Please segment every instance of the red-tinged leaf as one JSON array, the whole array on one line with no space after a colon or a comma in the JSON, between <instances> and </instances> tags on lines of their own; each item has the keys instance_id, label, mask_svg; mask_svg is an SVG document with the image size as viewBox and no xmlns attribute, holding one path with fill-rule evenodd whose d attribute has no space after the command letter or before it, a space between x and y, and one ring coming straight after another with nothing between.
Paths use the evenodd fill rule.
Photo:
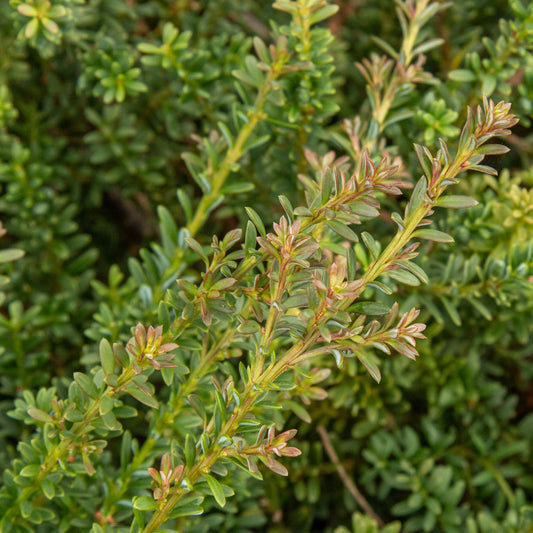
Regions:
<instances>
[{"instance_id":1,"label":"red-tinged leaf","mask_svg":"<svg viewBox=\"0 0 533 533\"><path fill-rule=\"evenodd\" d=\"M438 199L436 203L437 206L445 208L451 208L455 209L468 208L478 205L478 202L473 198L468 196L458 195L453 195L449 196L444 196Z\"/></svg>"},{"instance_id":2,"label":"red-tinged leaf","mask_svg":"<svg viewBox=\"0 0 533 533\"><path fill-rule=\"evenodd\" d=\"M143 390L136 384L131 384L124 390L129 394L142 403L148 406L153 408L158 409L158 403L156 399L150 394Z\"/></svg>"},{"instance_id":3,"label":"red-tinged leaf","mask_svg":"<svg viewBox=\"0 0 533 533\"><path fill-rule=\"evenodd\" d=\"M406 357L412 360L416 360L418 353L415 348L396 339L390 339L385 342L395 350Z\"/></svg>"},{"instance_id":4,"label":"red-tinged leaf","mask_svg":"<svg viewBox=\"0 0 533 533\"><path fill-rule=\"evenodd\" d=\"M262 248L268 253L275 258L279 259L280 261L280 257L278 251L270 242L267 238L259 237L258 236L257 241L261 248Z\"/></svg>"},{"instance_id":5,"label":"red-tinged leaf","mask_svg":"<svg viewBox=\"0 0 533 533\"><path fill-rule=\"evenodd\" d=\"M381 373L377 364L378 358L374 354L370 353L361 353L356 355L359 360L365 367L376 382L379 383L381 379Z\"/></svg>"},{"instance_id":6,"label":"red-tinged leaf","mask_svg":"<svg viewBox=\"0 0 533 533\"><path fill-rule=\"evenodd\" d=\"M35 7L29 5L25 3L20 5L17 8L18 12L27 17L35 17L37 16L37 12L35 8Z\"/></svg>"},{"instance_id":7,"label":"red-tinged leaf","mask_svg":"<svg viewBox=\"0 0 533 533\"><path fill-rule=\"evenodd\" d=\"M422 239L439 242L447 243L454 242L453 237L443 232L437 230L431 229L422 229L414 232L412 237L417 237Z\"/></svg>"},{"instance_id":8,"label":"red-tinged leaf","mask_svg":"<svg viewBox=\"0 0 533 533\"><path fill-rule=\"evenodd\" d=\"M497 170L487 165L474 165L466 167L466 170L489 174L492 175L497 176L498 174Z\"/></svg>"},{"instance_id":9,"label":"red-tinged leaf","mask_svg":"<svg viewBox=\"0 0 533 533\"><path fill-rule=\"evenodd\" d=\"M40 409L32 407L28 409L28 414L33 418L36 420L47 423L53 423L54 421L52 417L47 413L43 411Z\"/></svg>"},{"instance_id":10,"label":"red-tinged leaf","mask_svg":"<svg viewBox=\"0 0 533 533\"><path fill-rule=\"evenodd\" d=\"M266 464L269 469L275 473L284 476L288 476L288 471L286 467L274 459L273 457L269 456L267 459Z\"/></svg>"},{"instance_id":11,"label":"red-tinged leaf","mask_svg":"<svg viewBox=\"0 0 533 533\"><path fill-rule=\"evenodd\" d=\"M166 343L160 346L159 345L158 352L161 353L165 353L170 352L178 348L180 346L177 344L172 342L170 343Z\"/></svg>"},{"instance_id":12,"label":"red-tinged leaf","mask_svg":"<svg viewBox=\"0 0 533 533\"><path fill-rule=\"evenodd\" d=\"M185 240L187 244L193 251L197 253L197 255L205 261L207 262L207 255L203 248L201 244L193 238L191 237L186 237Z\"/></svg>"},{"instance_id":13,"label":"red-tinged leaf","mask_svg":"<svg viewBox=\"0 0 533 533\"><path fill-rule=\"evenodd\" d=\"M432 178L432 165L433 159L432 155L427 148L416 144L415 143L414 147L421 166L429 182Z\"/></svg>"},{"instance_id":14,"label":"red-tinged leaf","mask_svg":"<svg viewBox=\"0 0 533 533\"><path fill-rule=\"evenodd\" d=\"M230 288L231 287L236 284L236 279L231 277L227 278L225 278L220 280L213 284L213 285L210 290L214 290L223 291Z\"/></svg>"},{"instance_id":15,"label":"red-tinged leaf","mask_svg":"<svg viewBox=\"0 0 533 533\"><path fill-rule=\"evenodd\" d=\"M18 249L5 249L0 251L0 263L9 262L15 261L15 260L19 259L25 255L25 251Z\"/></svg>"},{"instance_id":16,"label":"red-tinged leaf","mask_svg":"<svg viewBox=\"0 0 533 533\"><path fill-rule=\"evenodd\" d=\"M91 476L95 473L95 469L93 464L88 455L87 455L83 453L82 456L83 463L86 473L90 476Z\"/></svg>"},{"instance_id":17,"label":"red-tinged leaf","mask_svg":"<svg viewBox=\"0 0 533 533\"><path fill-rule=\"evenodd\" d=\"M478 148L476 151L477 154L490 155L497 155L504 154L510 151L510 148L504 145L498 144L487 144Z\"/></svg>"},{"instance_id":18,"label":"red-tinged leaf","mask_svg":"<svg viewBox=\"0 0 533 533\"><path fill-rule=\"evenodd\" d=\"M287 448L283 448L281 452L283 456L291 457L295 457L301 455L301 450L295 447L285 447Z\"/></svg>"}]
</instances>

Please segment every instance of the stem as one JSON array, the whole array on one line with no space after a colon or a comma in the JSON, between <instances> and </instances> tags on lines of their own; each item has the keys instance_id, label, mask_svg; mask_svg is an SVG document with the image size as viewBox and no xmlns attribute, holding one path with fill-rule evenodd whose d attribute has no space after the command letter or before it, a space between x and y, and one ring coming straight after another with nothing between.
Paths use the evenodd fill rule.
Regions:
<instances>
[{"instance_id":1,"label":"stem","mask_svg":"<svg viewBox=\"0 0 533 533\"><path fill-rule=\"evenodd\" d=\"M335 466L339 476L350 493L365 513L374 519L377 523L379 527L383 527L385 522L377 515L366 499L357 487L346 471L339 459L332 444L326 429L322 426L318 426L317 431L322 441L325 450L331 461Z\"/></svg>"},{"instance_id":2,"label":"stem","mask_svg":"<svg viewBox=\"0 0 533 533\"><path fill-rule=\"evenodd\" d=\"M129 481L133 475L149 457L160 436L164 430L170 427L183 405L184 399L190 394L194 392L199 381L202 377L206 375L211 365L221 351L230 344L236 330L228 329L219 341L207 351L201 359L197 367L188 375L188 379L180 388L174 399L169 402L168 408L160 418L156 422L154 427L149 432L152 436L145 441L120 479L121 481L119 489L110 492L102 507L107 516L113 516L116 510L116 502L122 498L129 488ZM251 306L249 303L243 310L243 314L250 310Z\"/></svg>"},{"instance_id":3,"label":"stem","mask_svg":"<svg viewBox=\"0 0 533 533\"><path fill-rule=\"evenodd\" d=\"M214 171L210 177L211 191L203 196L192 219L186 226L191 236L196 235L207 219L212 205L218 198L221 190L231 172L233 167L245 152L244 146L259 123L266 119L264 108L268 94L272 89L273 83L282 73L284 64L288 58L287 54L280 53L272 65L265 81L259 91L252 109L248 113L249 122L244 125L240 131L233 146L228 150L218 170ZM184 249L178 248L174 253L169 266L161 276L160 280L166 280L174 274L181 264L184 256ZM153 302L159 302L163 296L162 286L160 282L157 286L153 287Z\"/></svg>"},{"instance_id":4,"label":"stem","mask_svg":"<svg viewBox=\"0 0 533 533\"><path fill-rule=\"evenodd\" d=\"M8 510L0 523L0 531L2 531L1 526L7 521L16 516L23 502L33 497L36 492L40 491L40 485L42 480L50 473L54 471L60 466L62 470L65 470L61 463L62 458L68 453L71 448L75 447L77 439L85 434L85 431L90 425L99 415L101 403L104 397L115 397L124 390L127 385L136 375L132 367L124 369L118 379L118 383L117 387L107 386L105 390L98 398L94 400L91 406L86 412L82 421L74 423L70 429L70 431L73 435L60 441L46 457L37 476L35 476L33 483L22 490L19 494L12 507Z\"/></svg>"}]
</instances>

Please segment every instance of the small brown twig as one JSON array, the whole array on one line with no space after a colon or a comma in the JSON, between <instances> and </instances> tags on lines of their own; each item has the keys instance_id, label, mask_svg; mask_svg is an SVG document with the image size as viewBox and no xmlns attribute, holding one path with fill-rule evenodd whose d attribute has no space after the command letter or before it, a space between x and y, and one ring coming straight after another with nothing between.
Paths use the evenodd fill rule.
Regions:
<instances>
[{"instance_id":1,"label":"small brown twig","mask_svg":"<svg viewBox=\"0 0 533 533\"><path fill-rule=\"evenodd\" d=\"M353 481L349 476L347 472L341 463L332 445L326 429L320 425L317 429L325 450L331 461L334 464L341 479L348 490L365 513L374 519L380 527L384 526L384 522L375 512L362 494L358 489Z\"/></svg>"}]
</instances>

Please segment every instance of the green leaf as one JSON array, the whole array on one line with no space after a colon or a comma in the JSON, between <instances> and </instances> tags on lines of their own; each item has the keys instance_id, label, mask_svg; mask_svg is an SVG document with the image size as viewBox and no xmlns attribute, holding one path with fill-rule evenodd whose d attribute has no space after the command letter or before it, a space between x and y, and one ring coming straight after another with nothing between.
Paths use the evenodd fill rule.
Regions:
<instances>
[{"instance_id":1,"label":"green leaf","mask_svg":"<svg viewBox=\"0 0 533 533\"><path fill-rule=\"evenodd\" d=\"M47 413L43 411L40 409L32 407L28 409L28 414L33 418L36 420L47 423L53 423L54 421L52 417Z\"/></svg>"},{"instance_id":2,"label":"green leaf","mask_svg":"<svg viewBox=\"0 0 533 533\"><path fill-rule=\"evenodd\" d=\"M6 249L0 251L0 263L10 262L19 259L25 255L25 251L18 249Z\"/></svg>"},{"instance_id":3,"label":"green leaf","mask_svg":"<svg viewBox=\"0 0 533 533\"><path fill-rule=\"evenodd\" d=\"M201 258L207 263L208 261L207 255L203 248L201 244L192 237L186 237L185 240L188 246Z\"/></svg>"},{"instance_id":4,"label":"green leaf","mask_svg":"<svg viewBox=\"0 0 533 533\"><path fill-rule=\"evenodd\" d=\"M188 433L186 436L184 448L185 462L188 468L192 468L194 464L196 456L196 445L195 441L194 436Z\"/></svg>"},{"instance_id":5,"label":"green leaf","mask_svg":"<svg viewBox=\"0 0 533 533\"><path fill-rule=\"evenodd\" d=\"M41 471L41 466L38 464L32 464L26 466L20 471L20 475L24 477L34 477L38 475Z\"/></svg>"},{"instance_id":6,"label":"green leaf","mask_svg":"<svg viewBox=\"0 0 533 533\"><path fill-rule=\"evenodd\" d=\"M477 78L474 72L466 69L457 69L449 72L449 78L454 81L465 82L471 82L476 80Z\"/></svg>"},{"instance_id":7,"label":"green leaf","mask_svg":"<svg viewBox=\"0 0 533 533\"><path fill-rule=\"evenodd\" d=\"M45 479L42 479L40 484L43 492L46 498L49 500L53 499L55 495L55 485L47 478L43 478Z\"/></svg>"},{"instance_id":8,"label":"green leaf","mask_svg":"<svg viewBox=\"0 0 533 533\"><path fill-rule=\"evenodd\" d=\"M106 395L105 395L101 398L99 411L101 415L104 415L108 413L112 410L114 406L114 402L112 398Z\"/></svg>"},{"instance_id":9,"label":"green leaf","mask_svg":"<svg viewBox=\"0 0 533 533\"><path fill-rule=\"evenodd\" d=\"M156 399L150 394L140 388L136 384L132 383L126 387L125 392L129 394L137 400L142 403L150 407L158 409L159 405Z\"/></svg>"},{"instance_id":10,"label":"green leaf","mask_svg":"<svg viewBox=\"0 0 533 533\"><path fill-rule=\"evenodd\" d=\"M213 477L207 474L204 474L204 478L205 478L207 482L211 492L215 499L218 504L222 507L224 507L226 503L226 498L221 484Z\"/></svg>"},{"instance_id":11,"label":"green leaf","mask_svg":"<svg viewBox=\"0 0 533 533\"><path fill-rule=\"evenodd\" d=\"M479 204L475 199L468 196L458 195L452 195L450 196L443 196L438 199L435 205L445 208L452 208L456 209L473 207Z\"/></svg>"},{"instance_id":12,"label":"green leaf","mask_svg":"<svg viewBox=\"0 0 533 533\"><path fill-rule=\"evenodd\" d=\"M311 423L311 416L303 406L296 402L289 400L282 402L297 416L302 420L307 423Z\"/></svg>"},{"instance_id":13,"label":"green leaf","mask_svg":"<svg viewBox=\"0 0 533 533\"><path fill-rule=\"evenodd\" d=\"M456 326L461 326L461 319L458 313L456 308L449 299L441 295L440 299L446 310L451 318L453 322Z\"/></svg>"},{"instance_id":14,"label":"green leaf","mask_svg":"<svg viewBox=\"0 0 533 533\"><path fill-rule=\"evenodd\" d=\"M123 433L120 451L120 456L121 472L124 474L129 466L131 458L132 450L132 438L131 433L128 429Z\"/></svg>"},{"instance_id":15,"label":"green leaf","mask_svg":"<svg viewBox=\"0 0 533 533\"><path fill-rule=\"evenodd\" d=\"M113 351L111 345L108 340L104 338L100 341L99 349L100 359L103 370L106 375L114 373L115 364L115 360Z\"/></svg>"},{"instance_id":16,"label":"green leaf","mask_svg":"<svg viewBox=\"0 0 533 533\"><path fill-rule=\"evenodd\" d=\"M248 182L241 182L239 183L229 184L225 186L221 189L221 194L241 194L249 192L255 190L255 184Z\"/></svg>"},{"instance_id":17,"label":"green leaf","mask_svg":"<svg viewBox=\"0 0 533 533\"><path fill-rule=\"evenodd\" d=\"M409 202L406 208L405 215L406 219L414 212L423 201L425 195L427 190L427 181L426 177L421 177L417 183L414 189Z\"/></svg>"},{"instance_id":18,"label":"green leaf","mask_svg":"<svg viewBox=\"0 0 533 533\"><path fill-rule=\"evenodd\" d=\"M249 207L245 207L246 213L247 211L248 216L255 226L259 232L262 237L266 237L266 232L265 227L260 217L256 211Z\"/></svg>"},{"instance_id":19,"label":"green leaf","mask_svg":"<svg viewBox=\"0 0 533 533\"><path fill-rule=\"evenodd\" d=\"M157 508L157 501L150 497L146 496L137 496L133 498L133 505L134 509L141 510L141 511L154 510Z\"/></svg>"},{"instance_id":20,"label":"green leaf","mask_svg":"<svg viewBox=\"0 0 533 533\"><path fill-rule=\"evenodd\" d=\"M326 19L332 16L339 10L339 6L332 4L326 5L318 9L311 15L310 20L310 24L313 25Z\"/></svg>"},{"instance_id":21,"label":"green leaf","mask_svg":"<svg viewBox=\"0 0 533 533\"><path fill-rule=\"evenodd\" d=\"M193 211L190 198L188 194L183 189L179 188L177 190L177 197L184 212L187 222L191 221L193 217Z\"/></svg>"},{"instance_id":22,"label":"green leaf","mask_svg":"<svg viewBox=\"0 0 533 533\"><path fill-rule=\"evenodd\" d=\"M327 226L340 236L345 239L354 242L358 242L358 237L356 233L346 224L337 220L332 220L327 222Z\"/></svg>"},{"instance_id":23,"label":"green leaf","mask_svg":"<svg viewBox=\"0 0 533 533\"><path fill-rule=\"evenodd\" d=\"M98 390L95 385L93 381L90 377L83 373L79 372L74 372L74 378L80 389L86 393L90 397L94 399L98 398L99 394L98 395Z\"/></svg>"},{"instance_id":24,"label":"green leaf","mask_svg":"<svg viewBox=\"0 0 533 533\"><path fill-rule=\"evenodd\" d=\"M367 232L363 232L361 235L362 240L370 253L373 260L375 261L379 257L380 251L380 247L379 243L375 240L371 234Z\"/></svg>"},{"instance_id":25,"label":"green leaf","mask_svg":"<svg viewBox=\"0 0 533 533\"><path fill-rule=\"evenodd\" d=\"M423 239L440 242L447 243L454 242L453 237L443 232L437 230L431 229L422 229L414 232L412 237L417 237Z\"/></svg>"},{"instance_id":26,"label":"green leaf","mask_svg":"<svg viewBox=\"0 0 533 533\"><path fill-rule=\"evenodd\" d=\"M199 505L203 502L204 496L195 495L193 496L186 496L180 500L169 514L168 517L171 518L176 518L184 516L195 516L203 514L203 508Z\"/></svg>"},{"instance_id":27,"label":"green leaf","mask_svg":"<svg viewBox=\"0 0 533 533\"><path fill-rule=\"evenodd\" d=\"M368 352L362 352L357 354L357 357L359 360L365 367L376 382L379 383L381 379L381 373L377 365L377 361L379 360L375 354Z\"/></svg>"},{"instance_id":28,"label":"green leaf","mask_svg":"<svg viewBox=\"0 0 533 533\"><path fill-rule=\"evenodd\" d=\"M122 368L128 368L130 365L130 359L128 353L122 345L118 343L113 343L113 350L115 359L119 364Z\"/></svg>"},{"instance_id":29,"label":"green leaf","mask_svg":"<svg viewBox=\"0 0 533 533\"><path fill-rule=\"evenodd\" d=\"M205 424L207 418L207 414L204 405L202 401L198 396L194 394L190 394L187 398L191 406L196 412L200 417Z\"/></svg>"},{"instance_id":30,"label":"green leaf","mask_svg":"<svg viewBox=\"0 0 533 533\"><path fill-rule=\"evenodd\" d=\"M103 423L106 428L112 431L116 430L120 430L122 426L121 425L116 418L113 412L111 411L110 411L105 414L101 415L100 419Z\"/></svg>"},{"instance_id":31,"label":"green leaf","mask_svg":"<svg viewBox=\"0 0 533 533\"><path fill-rule=\"evenodd\" d=\"M350 309L357 313L367 315L382 315L390 313L390 307L380 302L366 301L368 302L358 302L353 305Z\"/></svg>"}]
</instances>

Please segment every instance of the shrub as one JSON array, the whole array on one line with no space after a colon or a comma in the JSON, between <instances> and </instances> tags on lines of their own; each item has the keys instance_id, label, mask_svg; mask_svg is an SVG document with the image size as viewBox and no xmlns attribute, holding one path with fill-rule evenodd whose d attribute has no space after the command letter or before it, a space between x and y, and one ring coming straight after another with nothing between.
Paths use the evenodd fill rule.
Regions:
<instances>
[{"instance_id":1,"label":"shrub","mask_svg":"<svg viewBox=\"0 0 533 533\"><path fill-rule=\"evenodd\" d=\"M229 531L480 532L533 530L532 489L531 342L533 243L529 121L533 112L532 6L521 1L449 4L427 0L398 0L393 23L390 1L329 3L323 0L261 2L13 0L0 6L0 44L7 52L0 63L1 209L7 234L0 258L3 268L0 365L2 373L0 531Z\"/></svg>"}]
</instances>

